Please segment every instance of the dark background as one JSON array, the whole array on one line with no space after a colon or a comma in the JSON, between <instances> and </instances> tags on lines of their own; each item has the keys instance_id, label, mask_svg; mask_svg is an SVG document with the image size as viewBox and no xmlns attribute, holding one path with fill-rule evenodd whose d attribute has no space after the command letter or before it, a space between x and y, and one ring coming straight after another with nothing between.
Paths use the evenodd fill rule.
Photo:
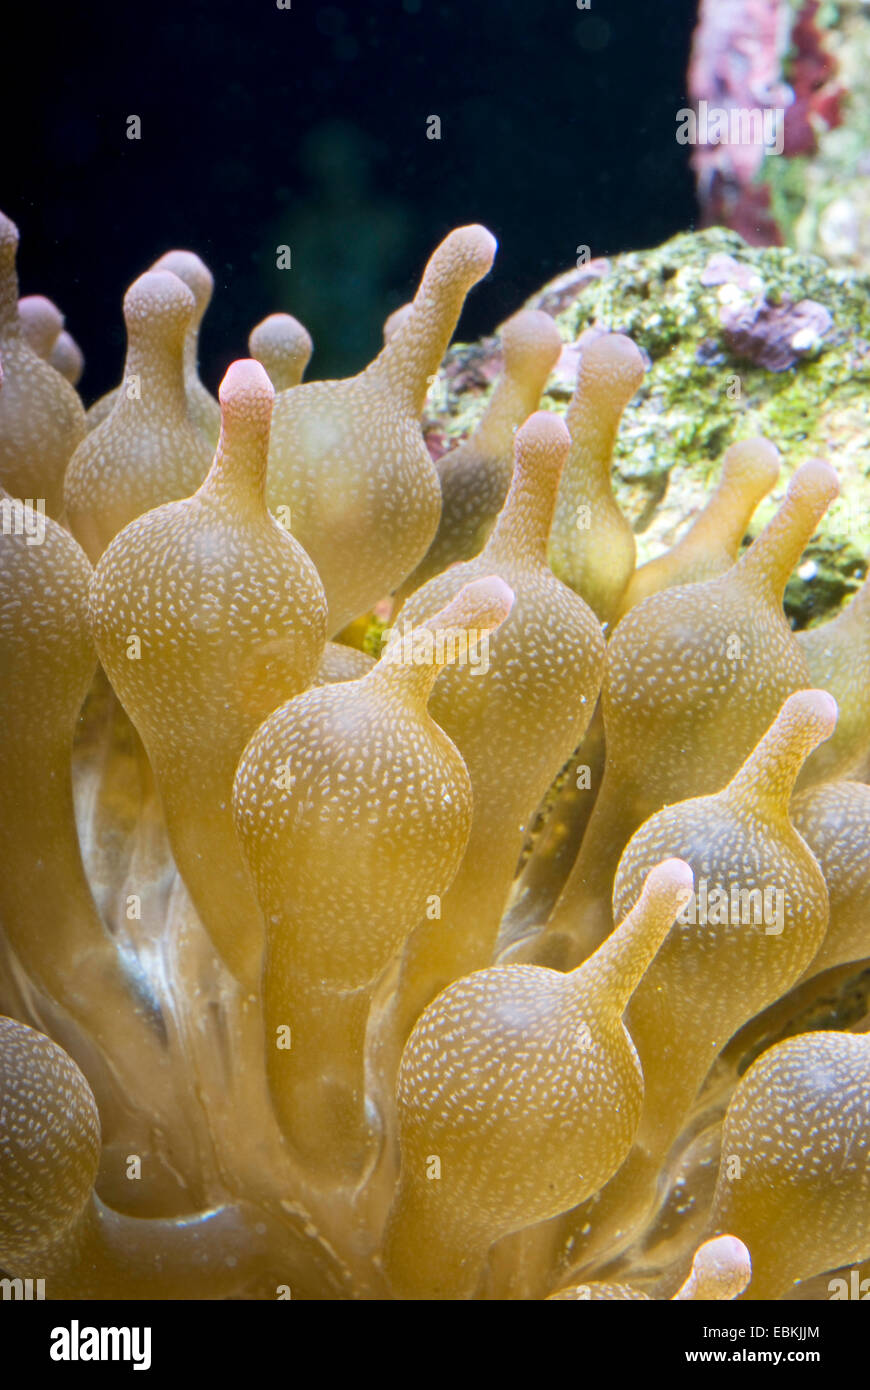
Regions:
<instances>
[{"instance_id":1,"label":"dark background","mask_svg":"<svg viewBox=\"0 0 870 1390\"><path fill-rule=\"evenodd\" d=\"M122 293L161 252L175 246L197 250L215 274L216 292L201 337L203 376L213 390L229 360L246 354L247 332L264 315L280 308L301 317L316 339L312 376L351 374L379 349L383 317L411 296L427 255L452 226L480 220L495 233L501 245L492 275L473 292L458 332L465 340L490 331L548 278L574 265L580 243L597 255L651 245L692 224L695 208L686 148L675 143L676 111L687 102L685 78L695 0L593 0L590 11L578 10L576 0L291 0L292 9L279 11L275 0L176 0L176 4L36 4L15 4L14 38L5 44L0 205L19 225L21 294L41 292L58 301L86 355L83 396L92 399L120 379L123 354ZM276 269L277 245L291 246L292 270ZM441 141L426 139L427 116L441 117ZM127 140L127 117L141 117L142 139Z\"/></svg>"}]
</instances>

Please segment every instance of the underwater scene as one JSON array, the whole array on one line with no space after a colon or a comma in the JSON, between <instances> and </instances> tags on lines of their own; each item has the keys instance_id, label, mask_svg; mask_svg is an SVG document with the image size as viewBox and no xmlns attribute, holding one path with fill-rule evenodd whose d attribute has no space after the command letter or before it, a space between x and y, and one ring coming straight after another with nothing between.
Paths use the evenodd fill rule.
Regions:
<instances>
[{"instance_id":1,"label":"underwater scene","mask_svg":"<svg viewBox=\"0 0 870 1390\"><path fill-rule=\"evenodd\" d=\"M714 1302L731 1311L654 1315L677 1360L816 1361L822 1304L870 1300L870 9L862 0L674 0L670 7L598 0L192 1L185 6L34 8L6 52L10 109L0 199L0 1317L14 1337L13 1301L49 1307L37 1363L119 1361L157 1371L158 1306L216 1301L229 1326L254 1302Z\"/></svg>"}]
</instances>

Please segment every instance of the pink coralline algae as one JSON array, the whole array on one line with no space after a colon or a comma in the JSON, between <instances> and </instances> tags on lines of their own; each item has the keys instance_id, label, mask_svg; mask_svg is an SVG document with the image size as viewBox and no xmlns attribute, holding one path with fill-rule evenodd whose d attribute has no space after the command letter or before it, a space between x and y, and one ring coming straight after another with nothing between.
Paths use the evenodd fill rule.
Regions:
<instances>
[{"instance_id":1,"label":"pink coralline algae","mask_svg":"<svg viewBox=\"0 0 870 1390\"><path fill-rule=\"evenodd\" d=\"M688 75L690 98L695 108L702 102L727 111L781 111L782 143L778 157L786 159L815 152L818 132L841 124L843 91L837 77L836 62L827 49L824 32L818 25L819 0L807 0L797 14L787 0L701 0ZM724 224L739 232L751 245L783 244L787 237L772 206L764 145L756 139L737 143L730 142L697 144L692 157L702 209L701 226Z\"/></svg>"}]
</instances>

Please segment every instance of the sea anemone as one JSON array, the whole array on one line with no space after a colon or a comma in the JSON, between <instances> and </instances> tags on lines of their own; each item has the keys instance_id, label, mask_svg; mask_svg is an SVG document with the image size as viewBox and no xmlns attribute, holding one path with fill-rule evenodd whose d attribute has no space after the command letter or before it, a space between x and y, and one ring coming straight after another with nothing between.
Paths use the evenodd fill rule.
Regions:
<instances>
[{"instance_id":1,"label":"sea anemone","mask_svg":"<svg viewBox=\"0 0 870 1390\"><path fill-rule=\"evenodd\" d=\"M0 1267L9 1279L44 1279L47 1298L667 1299L825 1297L825 1275L870 1257L870 1055L865 1012L831 989L869 955L870 587L827 625L796 635L782 611L786 583L840 485L833 467L815 458L795 470L773 519L741 550L748 522L780 472L777 449L760 437L731 445L706 508L669 552L638 568L635 535L613 493L610 467L621 416L645 375L644 355L627 335L594 329L569 348L580 367L566 416L536 407L561 350L557 326L541 309L523 309L503 326L504 375L470 437L432 460L420 419L467 293L492 267L495 239L479 225L455 229L432 254L414 300L389 319L382 352L354 379L302 383L312 341L295 318L275 313L250 333L251 358L231 363L215 402L198 377L197 332L213 283L198 256L171 250L135 281L123 300L129 347L121 386L84 415L60 312L39 296L18 302L14 225L0 214L0 1140Z\"/></svg>"}]
</instances>

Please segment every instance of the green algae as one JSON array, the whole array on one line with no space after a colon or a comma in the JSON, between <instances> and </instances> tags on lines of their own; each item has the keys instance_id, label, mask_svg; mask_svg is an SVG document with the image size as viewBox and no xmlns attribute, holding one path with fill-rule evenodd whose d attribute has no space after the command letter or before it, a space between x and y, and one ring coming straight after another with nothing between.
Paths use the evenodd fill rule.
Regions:
<instances>
[{"instance_id":1,"label":"green algae","mask_svg":"<svg viewBox=\"0 0 870 1390\"><path fill-rule=\"evenodd\" d=\"M823 258L786 248L753 248L733 231L717 228L679 235L655 249L624 254L558 278L533 297L528 304L552 312L567 345L591 328L627 333L647 356L649 365L644 384L624 414L614 455L614 484L619 501L637 532L639 564L667 548L702 506L715 480L722 453L730 443L759 433L770 439L784 455L781 481L755 514L753 536L773 513L796 466L814 456L828 457L840 475L843 495L830 510L787 591L786 608L795 626L805 626L833 610L861 583L870 542L870 275L847 268L831 268ZM729 344L722 316L730 310L778 306L782 310L808 299L828 310L832 326L794 352L794 364L779 372L739 356ZM426 420L427 435L448 446L468 434L484 409L495 377L496 339L452 348L430 396ZM563 414L572 390L575 362L569 350L549 381L542 406ZM727 284L704 283L712 256L728 257L735 267Z\"/></svg>"}]
</instances>

